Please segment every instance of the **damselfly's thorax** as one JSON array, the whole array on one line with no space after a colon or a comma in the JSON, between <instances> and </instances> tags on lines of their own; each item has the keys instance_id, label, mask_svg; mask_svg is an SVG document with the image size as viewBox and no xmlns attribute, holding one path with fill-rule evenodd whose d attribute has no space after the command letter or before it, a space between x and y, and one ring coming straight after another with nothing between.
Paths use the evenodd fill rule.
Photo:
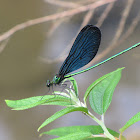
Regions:
<instances>
[{"instance_id":1,"label":"damselfly's thorax","mask_svg":"<svg viewBox=\"0 0 140 140\"><path fill-rule=\"evenodd\" d=\"M58 74L56 74L53 79L52 81L48 80L47 79L46 86L49 87L54 84L57 85L55 84L60 84L61 81L64 80L64 76L62 76Z\"/></svg>"}]
</instances>

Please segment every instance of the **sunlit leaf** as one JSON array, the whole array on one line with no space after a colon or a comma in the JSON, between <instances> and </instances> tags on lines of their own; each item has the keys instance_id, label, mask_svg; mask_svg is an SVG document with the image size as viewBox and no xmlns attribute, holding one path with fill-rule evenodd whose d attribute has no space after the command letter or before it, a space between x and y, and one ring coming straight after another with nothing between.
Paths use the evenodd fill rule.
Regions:
<instances>
[{"instance_id":1,"label":"sunlit leaf","mask_svg":"<svg viewBox=\"0 0 140 140\"><path fill-rule=\"evenodd\" d=\"M104 132L102 128L100 127L102 126L98 126L91 125L87 126L76 126L64 127L53 129L49 131L45 132L42 133L41 136L45 134L50 135L58 136L60 137L65 136L70 134L79 133L77 132L82 133L80 132L84 133L87 132L93 135L97 135L104 134ZM110 129L107 130L113 135L113 136L117 138L119 137L119 133L116 132ZM110 140L106 138L87 138L84 140L93 140L91 139L96 140L94 139L101 140ZM125 139L122 135L122 140L126 140Z\"/></svg>"},{"instance_id":2,"label":"sunlit leaf","mask_svg":"<svg viewBox=\"0 0 140 140\"><path fill-rule=\"evenodd\" d=\"M78 86L76 81L73 77L69 77L71 78L68 78L71 82L73 85L74 90L77 97L78 97Z\"/></svg>"},{"instance_id":3,"label":"sunlit leaf","mask_svg":"<svg viewBox=\"0 0 140 140\"><path fill-rule=\"evenodd\" d=\"M131 118L121 129L118 130L121 132L123 132L129 127L135 123L139 121L140 121L140 112L138 113Z\"/></svg>"},{"instance_id":4,"label":"sunlit leaf","mask_svg":"<svg viewBox=\"0 0 140 140\"><path fill-rule=\"evenodd\" d=\"M46 95L44 96L37 96L24 99L18 100L5 100L6 104L10 107L14 109L12 110L23 110L27 109L40 105L71 105L73 104L71 100L69 100L71 99L63 96L57 95Z\"/></svg>"},{"instance_id":5,"label":"sunlit leaf","mask_svg":"<svg viewBox=\"0 0 140 140\"><path fill-rule=\"evenodd\" d=\"M45 126L52 122L60 117L65 115L66 114L71 113L69 112L79 111L87 113L88 112L87 108L81 107L69 107L65 108L57 112L53 115L43 122L43 123L38 129L38 131Z\"/></svg>"},{"instance_id":6,"label":"sunlit leaf","mask_svg":"<svg viewBox=\"0 0 140 140\"><path fill-rule=\"evenodd\" d=\"M98 79L89 86L86 92L84 100L86 101L87 96L89 95L89 100L91 108L97 113L101 115L105 113L109 106L112 100L112 98L115 88L117 85L121 77L121 73L124 68L121 68L117 69L117 70L105 75Z\"/></svg>"},{"instance_id":7,"label":"sunlit leaf","mask_svg":"<svg viewBox=\"0 0 140 140\"><path fill-rule=\"evenodd\" d=\"M74 132L76 133L72 133L58 138L54 138L53 140L84 140L82 139L86 140L84 139L93 135L89 132Z\"/></svg>"}]
</instances>

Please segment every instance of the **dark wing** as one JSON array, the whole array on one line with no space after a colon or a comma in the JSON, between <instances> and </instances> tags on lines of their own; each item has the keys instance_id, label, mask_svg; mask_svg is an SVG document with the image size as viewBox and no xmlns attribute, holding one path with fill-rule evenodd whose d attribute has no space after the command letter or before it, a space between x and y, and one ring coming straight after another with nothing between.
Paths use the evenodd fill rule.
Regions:
<instances>
[{"instance_id":1,"label":"dark wing","mask_svg":"<svg viewBox=\"0 0 140 140\"><path fill-rule=\"evenodd\" d=\"M100 44L101 38L101 33L98 27L91 25L87 25L81 30L76 39L70 51L68 56L62 65L59 71L59 75L63 76L84 66L90 62L95 56L98 50Z\"/></svg>"}]
</instances>

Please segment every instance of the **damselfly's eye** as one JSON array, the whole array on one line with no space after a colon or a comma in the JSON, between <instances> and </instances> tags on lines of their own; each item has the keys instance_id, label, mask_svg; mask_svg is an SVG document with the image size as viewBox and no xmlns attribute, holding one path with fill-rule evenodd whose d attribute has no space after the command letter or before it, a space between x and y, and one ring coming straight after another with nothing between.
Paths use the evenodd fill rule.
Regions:
<instances>
[{"instance_id":1,"label":"damselfly's eye","mask_svg":"<svg viewBox=\"0 0 140 140\"><path fill-rule=\"evenodd\" d=\"M56 75L55 77L56 81L58 78Z\"/></svg>"},{"instance_id":2,"label":"damselfly's eye","mask_svg":"<svg viewBox=\"0 0 140 140\"><path fill-rule=\"evenodd\" d=\"M48 87L50 87L50 80L47 80L46 85Z\"/></svg>"}]
</instances>

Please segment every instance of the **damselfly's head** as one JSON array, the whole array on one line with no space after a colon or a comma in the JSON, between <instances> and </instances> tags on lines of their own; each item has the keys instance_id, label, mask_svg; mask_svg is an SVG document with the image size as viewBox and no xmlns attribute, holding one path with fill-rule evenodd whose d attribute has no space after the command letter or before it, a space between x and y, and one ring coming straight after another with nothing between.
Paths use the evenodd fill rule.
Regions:
<instances>
[{"instance_id":1,"label":"damselfly's head","mask_svg":"<svg viewBox=\"0 0 140 140\"><path fill-rule=\"evenodd\" d=\"M53 79L52 81L48 80L47 79L46 86L49 87L54 84L55 84L55 85L60 83L63 79L62 77L57 74L56 74Z\"/></svg>"},{"instance_id":2,"label":"damselfly's head","mask_svg":"<svg viewBox=\"0 0 140 140\"><path fill-rule=\"evenodd\" d=\"M50 80L47 80L46 82L46 86L49 87L53 84Z\"/></svg>"}]
</instances>

